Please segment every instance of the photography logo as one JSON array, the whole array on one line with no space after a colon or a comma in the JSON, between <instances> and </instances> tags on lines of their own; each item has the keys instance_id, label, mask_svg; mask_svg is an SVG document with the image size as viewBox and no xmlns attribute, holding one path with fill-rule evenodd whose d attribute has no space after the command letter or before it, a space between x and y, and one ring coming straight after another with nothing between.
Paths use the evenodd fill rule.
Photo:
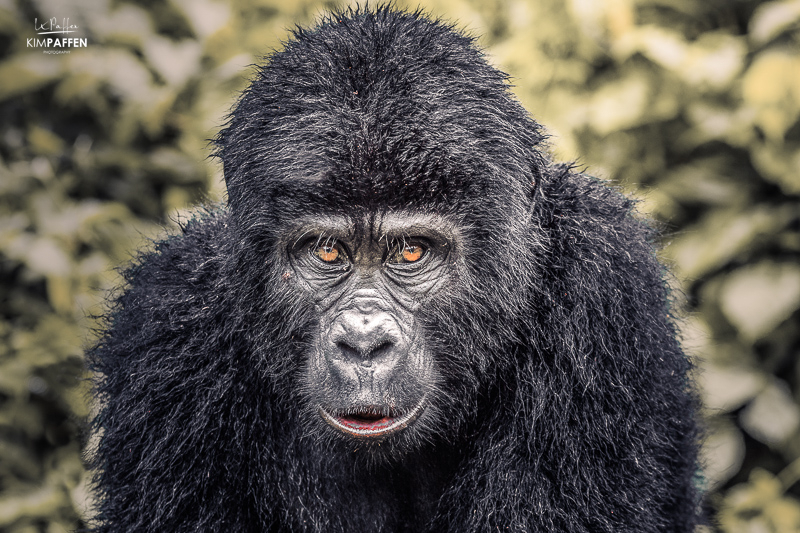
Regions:
<instances>
[{"instance_id":1,"label":"photography logo","mask_svg":"<svg viewBox=\"0 0 800 533\"><path fill-rule=\"evenodd\" d=\"M38 37L27 38L27 48L42 48L44 54L68 54L74 48L85 48L88 44L88 38L71 36L69 35L76 33L78 29L77 25L71 24L69 18L59 19L53 17L46 21L40 23L36 18L34 22L34 28L37 33Z\"/></svg>"}]
</instances>

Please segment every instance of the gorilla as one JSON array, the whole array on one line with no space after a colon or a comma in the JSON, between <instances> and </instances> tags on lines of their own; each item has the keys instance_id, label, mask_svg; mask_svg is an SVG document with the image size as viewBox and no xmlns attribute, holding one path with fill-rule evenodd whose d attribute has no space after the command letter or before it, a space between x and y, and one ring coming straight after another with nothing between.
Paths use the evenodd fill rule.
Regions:
<instances>
[{"instance_id":1,"label":"gorilla","mask_svg":"<svg viewBox=\"0 0 800 533\"><path fill-rule=\"evenodd\" d=\"M652 248L653 231L633 214L633 203L598 180L550 160L543 130L510 94L506 75L490 66L472 38L421 13L380 6L328 14L314 29L296 29L291 40L260 67L215 141L228 192L227 204L199 211L180 231L144 253L126 271L126 288L111 302L102 339L87 356L95 378L97 444L91 455L97 506L92 532L481 532L485 531L688 532L700 521L697 403L689 363L679 344L664 272Z\"/></svg>"}]
</instances>

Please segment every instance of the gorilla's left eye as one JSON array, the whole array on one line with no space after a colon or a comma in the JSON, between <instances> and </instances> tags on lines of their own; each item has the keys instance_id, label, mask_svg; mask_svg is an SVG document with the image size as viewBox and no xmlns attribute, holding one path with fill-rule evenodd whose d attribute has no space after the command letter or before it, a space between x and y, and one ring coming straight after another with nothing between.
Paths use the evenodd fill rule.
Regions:
<instances>
[{"instance_id":1,"label":"gorilla's left eye","mask_svg":"<svg viewBox=\"0 0 800 533\"><path fill-rule=\"evenodd\" d=\"M425 257L428 247L418 241L397 242L392 246L386 259L386 263L401 264L408 264L418 262Z\"/></svg>"}]
</instances>

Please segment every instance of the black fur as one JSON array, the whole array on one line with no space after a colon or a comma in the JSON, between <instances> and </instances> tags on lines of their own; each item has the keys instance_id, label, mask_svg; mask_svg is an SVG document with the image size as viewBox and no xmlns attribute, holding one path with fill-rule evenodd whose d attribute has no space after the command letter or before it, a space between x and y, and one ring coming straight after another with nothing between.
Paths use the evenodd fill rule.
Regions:
<instances>
[{"instance_id":1,"label":"black fur","mask_svg":"<svg viewBox=\"0 0 800 533\"><path fill-rule=\"evenodd\" d=\"M128 288L114 303L106 336L89 355L100 411L94 423L100 439L93 460L99 504L94 531L321 531L452 531L689 532L697 522L697 430L689 364L677 341L663 272L651 245L652 232L632 214L632 203L599 181L552 163L544 151L542 130L508 92L506 76L489 66L471 39L420 14L381 8L331 15L313 30L297 30L293 39L260 70L217 140L229 193L228 205L199 216L127 271ZM278 239L287 222L314 213L386 212L399 209L430 213L454 223L465 246L454 284L422 316L439 375L431 408L436 416L405 440L370 447L314 431L300 379L315 311L299 296Z\"/></svg>"}]
</instances>

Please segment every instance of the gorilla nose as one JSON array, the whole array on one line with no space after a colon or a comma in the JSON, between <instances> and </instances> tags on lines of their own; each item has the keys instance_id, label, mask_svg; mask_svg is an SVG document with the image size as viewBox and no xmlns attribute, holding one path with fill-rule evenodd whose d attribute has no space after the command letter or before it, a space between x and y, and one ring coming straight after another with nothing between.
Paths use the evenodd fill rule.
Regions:
<instances>
[{"instance_id":1,"label":"gorilla nose","mask_svg":"<svg viewBox=\"0 0 800 533\"><path fill-rule=\"evenodd\" d=\"M372 360L391 358L396 349L402 344L400 332L396 322L390 314L381 311L365 313L359 309L346 312L339 316L333 329L332 343L336 346L345 359L352 361L357 361L368 366Z\"/></svg>"},{"instance_id":2,"label":"gorilla nose","mask_svg":"<svg viewBox=\"0 0 800 533\"><path fill-rule=\"evenodd\" d=\"M373 359L379 358L382 354L390 352L393 345L390 341L385 341L378 344L378 346L372 347L372 345L366 346L354 347L343 341L338 341L337 346L346 357L347 359L356 360L360 360L366 366L370 366Z\"/></svg>"}]
</instances>

